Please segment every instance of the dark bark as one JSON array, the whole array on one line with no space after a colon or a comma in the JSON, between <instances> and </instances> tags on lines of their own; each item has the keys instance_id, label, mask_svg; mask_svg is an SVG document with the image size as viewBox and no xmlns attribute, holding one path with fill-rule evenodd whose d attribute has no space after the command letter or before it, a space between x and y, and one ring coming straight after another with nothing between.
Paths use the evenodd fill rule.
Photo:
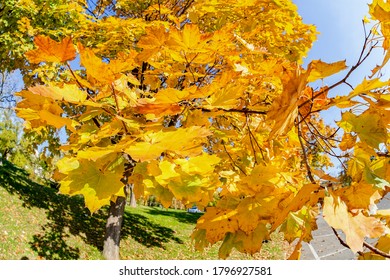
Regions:
<instances>
[{"instance_id":1,"label":"dark bark","mask_svg":"<svg viewBox=\"0 0 390 280\"><path fill-rule=\"evenodd\" d=\"M116 201L115 203L111 201L106 227L106 231L104 239L103 254L104 258L108 260L119 260L120 258L119 254L120 250L120 239L121 229L123 221L126 199L125 197L117 197Z\"/></svg>"}]
</instances>

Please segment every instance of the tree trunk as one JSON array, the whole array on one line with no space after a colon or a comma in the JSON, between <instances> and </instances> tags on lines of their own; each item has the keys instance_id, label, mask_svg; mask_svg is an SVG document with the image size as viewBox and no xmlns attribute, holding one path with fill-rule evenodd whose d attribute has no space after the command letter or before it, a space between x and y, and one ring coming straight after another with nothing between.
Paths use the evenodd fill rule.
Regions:
<instances>
[{"instance_id":1,"label":"tree trunk","mask_svg":"<svg viewBox=\"0 0 390 280\"><path fill-rule=\"evenodd\" d=\"M134 191L134 185L132 184L129 185L130 202L129 206L134 208L137 207L137 203Z\"/></svg>"},{"instance_id":2,"label":"tree trunk","mask_svg":"<svg viewBox=\"0 0 390 280\"><path fill-rule=\"evenodd\" d=\"M121 230L124 217L124 213L127 199L129 186L131 191L131 195L134 196L133 189L133 184L128 184L128 179L131 175L133 171L135 165L135 161L128 155L123 155L127 161L125 165L125 171L123 177L121 181L125 184L124 191L125 197L118 196L115 203L111 201L110 206L109 213L107 221L103 247L103 255L105 259L110 260L120 260L120 248ZM135 196L134 199L135 202Z\"/></svg>"},{"instance_id":3,"label":"tree trunk","mask_svg":"<svg viewBox=\"0 0 390 280\"><path fill-rule=\"evenodd\" d=\"M126 199L127 198L118 196L115 203L111 201L110 206L108 219L107 220L105 238L104 236L103 254L104 258L108 260L120 260L119 254L120 250L120 237L121 229L123 221Z\"/></svg>"}]
</instances>

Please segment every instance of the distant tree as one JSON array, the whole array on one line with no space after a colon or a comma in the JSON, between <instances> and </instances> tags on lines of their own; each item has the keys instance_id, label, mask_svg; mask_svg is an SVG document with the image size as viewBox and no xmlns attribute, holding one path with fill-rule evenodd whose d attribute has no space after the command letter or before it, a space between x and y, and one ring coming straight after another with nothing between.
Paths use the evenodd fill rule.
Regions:
<instances>
[{"instance_id":1,"label":"distant tree","mask_svg":"<svg viewBox=\"0 0 390 280\"><path fill-rule=\"evenodd\" d=\"M21 126L14 122L11 118L11 112L6 110L2 110L2 116L0 116L0 153L2 158L7 160L11 158L16 152L19 140L18 140L21 130Z\"/></svg>"}]
</instances>

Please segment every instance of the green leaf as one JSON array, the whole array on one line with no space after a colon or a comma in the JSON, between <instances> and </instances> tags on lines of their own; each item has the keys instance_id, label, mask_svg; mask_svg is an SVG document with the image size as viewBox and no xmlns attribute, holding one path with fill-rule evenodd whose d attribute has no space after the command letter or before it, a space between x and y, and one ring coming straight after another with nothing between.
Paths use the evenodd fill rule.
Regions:
<instances>
[{"instance_id":1,"label":"green leaf","mask_svg":"<svg viewBox=\"0 0 390 280\"><path fill-rule=\"evenodd\" d=\"M234 246L234 242L235 236L234 234L229 232L226 235L221 246L220 246L218 254L221 259L226 259L230 254Z\"/></svg>"},{"instance_id":2,"label":"green leaf","mask_svg":"<svg viewBox=\"0 0 390 280\"><path fill-rule=\"evenodd\" d=\"M342 128L347 132L356 132L360 140L375 148L379 148L379 144L387 142L387 132L386 128L382 122L381 117L378 113L372 110L368 110L360 115L356 115L350 112L346 112L342 114L342 120L337 123Z\"/></svg>"},{"instance_id":3,"label":"green leaf","mask_svg":"<svg viewBox=\"0 0 390 280\"><path fill-rule=\"evenodd\" d=\"M379 188L384 190L387 186L390 186L390 183L384 179L380 177L370 170L370 168L366 167L364 170L363 175L364 173L364 178L367 183L375 185L375 187Z\"/></svg>"}]
</instances>

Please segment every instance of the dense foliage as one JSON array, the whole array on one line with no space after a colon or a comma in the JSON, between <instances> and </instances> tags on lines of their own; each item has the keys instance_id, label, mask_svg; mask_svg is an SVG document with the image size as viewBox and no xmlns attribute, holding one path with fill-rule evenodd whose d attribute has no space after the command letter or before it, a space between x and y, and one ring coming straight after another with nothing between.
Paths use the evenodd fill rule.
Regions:
<instances>
[{"instance_id":1,"label":"dense foliage","mask_svg":"<svg viewBox=\"0 0 390 280\"><path fill-rule=\"evenodd\" d=\"M289 0L222 0L208 1L200 0L134 1L130 0L58 1L25 0L6 1L5 10L12 1L17 8L14 16L3 19L17 27L0 35L7 40L6 50L11 50L10 44L23 44L17 50L21 55L13 55L13 63L25 71L25 82L34 84L17 94L24 99L18 104L17 115L26 121L25 128L45 136L49 129L66 128L70 140L60 148L64 155L57 165L56 179L61 181L60 191L69 195L82 194L89 209L93 212L124 194L124 184L133 184L136 196L156 195L164 206L169 206L173 197L187 204L207 205L218 191L220 200L199 219L193 236L197 250L222 241L219 252L221 258L228 257L232 249L251 254L261 251L262 242L273 232L281 231L289 242L298 241L291 258L298 258L301 242L311 240L319 210L318 203L322 204L324 216L329 225L345 232L347 245L355 252L363 251L364 238L378 238L375 254L389 256L389 211L369 211L389 190L390 169L387 151L389 116L388 81L380 81L380 72L389 57L390 2L374 0L370 7L370 15L374 25L367 34L361 55L355 65L348 68L343 61L328 63L317 59L304 68L300 64L315 40L316 32L313 26L303 24L295 5ZM384 64L372 70L371 76L349 92L330 98L327 92L343 84L348 84L348 77L370 54L373 47L382 47L385 52ZM337 129L326 126L318 113L333 107L344 109ZM342 181L325 173L332 157L341 158L344 175ZM315 89L310 84L344 70L346 75L334 84ZM362 257L371 258L369 252Z\"/></svg>"}]
</instances>

